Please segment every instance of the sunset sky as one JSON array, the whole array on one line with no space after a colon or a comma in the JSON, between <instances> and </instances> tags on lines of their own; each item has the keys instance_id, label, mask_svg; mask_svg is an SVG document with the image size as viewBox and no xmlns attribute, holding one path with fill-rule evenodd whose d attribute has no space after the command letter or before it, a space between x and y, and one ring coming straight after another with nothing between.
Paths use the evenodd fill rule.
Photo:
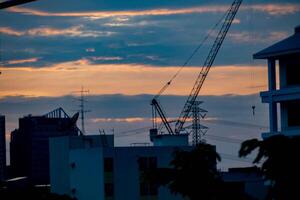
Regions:
<instances>
[{"instance_id":1,"label":"sunset sky","mask_svg":"<svg viewBox=\"0 0 300 200\"><path fill-rule=\"evenodd\" d=\"M7 116L7 138L11 130L18 127L18 118L30 114L41 115L61 106L71 115L78 109L78 102L74 101L72 92L80 90L81 86L89 90L86 107L93 112L87 113L86 127L89 133L98 133L99 128L115 133L117 145L127 145L133 142L149 141L147 137L147 130L131 132L125 131L151 126L151 113L150 100L181 66L227 9L233 0L84 0L42 0L0 11L0 90L0 112ZM294 26L300 25L300 4L298 0L245 0L240 9L224 42L198 98L204 101L203 108L209 111L207 125L210 129L208 134L229 138L227 142L205 138L210 142L216 144L218 150L236 156L239 142L247 138L260 137L261 132L267 131L267 106L260 103L259 92L267 89L267 77L266 60L252 60L252 54L294 33ZM176 118L180 112L197 76L216 34L209 39L161 98L162 104L170 118ZM252 115L251 105L256 105L256 116ZM223 167L230 166L225 163Z\"/></svg>"}]
</instances>

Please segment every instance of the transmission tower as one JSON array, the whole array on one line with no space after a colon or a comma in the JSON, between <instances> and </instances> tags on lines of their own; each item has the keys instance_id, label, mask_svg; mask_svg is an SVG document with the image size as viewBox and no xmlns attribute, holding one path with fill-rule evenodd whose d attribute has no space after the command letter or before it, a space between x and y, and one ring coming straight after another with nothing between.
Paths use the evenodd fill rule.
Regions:
<instances>
[{"instance_id":1,"label":"transmission tower","mask_svg":"<svg viewBox=\"0 0 300 200\"><path fill-rule=\"evenodd\" d=\"M88 94L89 92L89 90L84 90L84 87L82 86L80 91L75 91L75 93L80 93L80 97L75 99L78 100L80 102L79 107L81 109L77 110L80 112L81 124L81 131L84 136L85 134L85 113L90 112L91 112L90 110L86 110L85 107L85 102L87 102L87 100L85 98L85 94Z\"/></svg>"},{"instance_id":2,"label":"transmission tower","mask_svg":"<svg viewBox=\"0 0 300 200\"><path fill-rule=\"evenodd\" d=\"M192 136L192 144L195 145L196 145L202 142L205 142L203 138L203 137L206 133L208 131L208 127L205 126L201 124L201 120L202 120L206 117L207 111L201 108L200 105L201 104L204 102L200 101L195 101L191 106L190 115L190 119L192 119L192 124L186 127L186 128L191 130L190 132Z\"/></svg>"}]
</instances>

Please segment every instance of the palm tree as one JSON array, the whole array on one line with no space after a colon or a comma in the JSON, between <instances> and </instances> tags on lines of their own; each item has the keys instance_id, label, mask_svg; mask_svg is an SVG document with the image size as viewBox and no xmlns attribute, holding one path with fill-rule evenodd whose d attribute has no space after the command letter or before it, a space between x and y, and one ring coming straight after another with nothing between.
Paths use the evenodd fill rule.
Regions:
<instances>
[{"instance_id":1,"label":"palm tree","mask_svg":"<svg viewBox=\"0 0 300 200\"><path fill-rule=\"evenodd\" d=\"M262 141L255 139L248 140L243 142L239 151L239 157L245 157L257 149L258 151L257 155L253 162L254 164L258 164L262 163L260 167L265 179L269 185L270 189L268 194L267 199L282 200L296 199L300 199L300 189L299 184L297 184L300 179L300 161L299 157L300 147L300 137L287 137L283 135L276 135L266 139Z\"/></svg>"}]
</instances>

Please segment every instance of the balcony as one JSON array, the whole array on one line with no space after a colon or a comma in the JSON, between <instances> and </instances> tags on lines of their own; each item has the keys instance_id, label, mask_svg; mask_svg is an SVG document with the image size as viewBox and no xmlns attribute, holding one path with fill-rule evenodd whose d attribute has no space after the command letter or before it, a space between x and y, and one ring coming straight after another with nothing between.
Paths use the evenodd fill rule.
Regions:
<instances>
[{"instance_id":1,"label":"balcony","mask_svg":"<svg viewBox=\"0 0 300 200\"><path fill-rule=\"evenodd\" d=\"M263 139L265 139L272 136L277 135L283 134L282 135L293 137L291 136L299 136L300 134L300 127L297 128L294 128L290 130L285 130L277 132L265 132L261 134L263 135L261 135Z\"/></svg>"},{"instance_id":2,"label":"balcony","mask_svg":"<svg viewBox=\"0 0 300 200\"><path fill-rule=\"evenodd\" d=\"M288 87L277 90L269 91L265 91L260 93L261 98L263 103L277 102L293 100L300 99L300 86L296 86L292 87Z\"/></svg>"}]
</instances>

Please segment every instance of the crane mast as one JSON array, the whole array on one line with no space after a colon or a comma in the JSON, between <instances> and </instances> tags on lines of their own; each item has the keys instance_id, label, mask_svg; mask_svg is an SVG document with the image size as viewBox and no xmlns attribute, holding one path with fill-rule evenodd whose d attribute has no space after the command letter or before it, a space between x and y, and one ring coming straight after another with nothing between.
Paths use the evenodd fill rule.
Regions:
<instances>
[{"instance_id":1,"label":"crane mast","mask_svg":"<svg viewBox=\"0 0 300 200\"><path fill-rule=\"evenodd\" d=\"M235 0L232 4L225 18L225 20L211 48L202 68L198 76L194 85L186 102L175 125L175 134L179 134L182 129L185 122L188 117L192 107L195 102L198 95L207 76L212 65L221 46L231 25L236 14L242 2L242 0Z\"/></svg>"}]
</instances>

